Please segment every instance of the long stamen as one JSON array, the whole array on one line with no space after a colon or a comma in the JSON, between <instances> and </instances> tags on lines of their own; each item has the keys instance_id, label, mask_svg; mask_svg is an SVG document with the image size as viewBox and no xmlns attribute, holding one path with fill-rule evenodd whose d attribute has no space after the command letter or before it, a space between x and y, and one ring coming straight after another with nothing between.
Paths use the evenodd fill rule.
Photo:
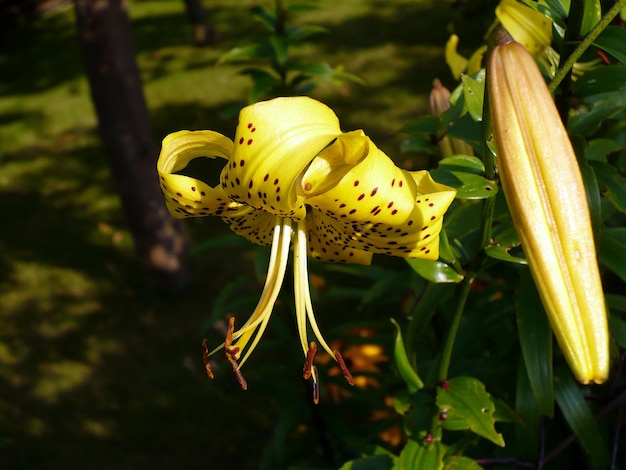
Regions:
<instances>
[{"instance_id":1,"label":"long stamen","mask_svg":"<svg viewBox=\"0 0 626 470\"><path fill-rule=\"evenodd\" d=\"M306 227L304 221L299 221L297 231L297 247L298 254L295 269L295 276L302 284L301 292L305 306L306 315L313 331L320 344L334 358L334 352L328 345L321 334L314 315L310 293L310 289L308 276L307 255L306 250L307 246L306 231ZM306 336L306 323L304 326L304 333Z\"/></svg>"},{"instance_id":2,"label":"long stamen","mask_svg":"<svg viewBox=\"0 0 626 470\"><path fill-rule=\"evenodd\" d=\"M313 400L315 404L319 404L320 394L318 378L318 374L316 366L312 365L312 384Z\"/></svg>"},{"instance_id":3,"label":"long stamen","mask_svg":"<svg viewBox=\"0 0 626 470\"><path fill-rule=\"evenodd\" d=\"M312 374L313 362L315 355L317 351L317 347L315 343L311 342L307 351L305 364L303 370L303 377L305 380L310 378Z\"/></svg>"},{"instance_id":4,"label":"long stamen","mask_svg":"<svg viewBox=\"0 0 626 470\"><path fill-rule=\"evenodd\" d=\"M283 282L289 257L289 250L291 242L291 236L292 232L290 219L282 219L282 227L281 236L279 241L280 247L279 247L276 266L273 272L274 279L274 283L264 306L263 311L259 316L262 321L252 343L248 348L241 362L241 366L245 363L260 340L266 328ZM250 324L247 328L254 328Z\"/></svg>"},{"instance_id":5,"label":"long stamen","mask_svg":"<svg viewBox=\"0 0 626 470\"><path fill-rule=\"evenodd\" d=\"M261 322L267 324L271 310L275 302L282 284L287 263L289 245L291 234L290 220L277 217L274 229L271 253L268 271L263 290L260 298L255 309L249 318L239 330L233 333L232 340L241 345L241 349L243 349ZM226 346L224 342L209 353L209 357ZM244 363L253 347L250 347L240 364L240 367ZM253 346L259 341L256 338ZM263 331L259 331L257 335Z\"/></svg>"},{"instance_id":6,"label":"long stamen","mask_svg":"<svg viewBox=\"0 0 626 470\"><path fill-rule=\"evenodd\" d=\"M214 379L214 375L211 368L209 360L209 352L207 346L207 339L205 338L202 342L203 356L203 360L205 367L206 372L209 377L209 378Z\"/></svg>"},{"instance_id":7,"label":"long stamen","mask_svg":"<svg viewBox=\"0 0 626 470\"><path fill-rule=\"evenodd\" d=\"M230 316L229 323L225 343L224 349L228 360L231 364L234 372L243 390L247 390L247 383L242 374L237 359L240 352L240 348L236 346L231 348L232 339L233 335L235 318Z\"/></svg>"},{"instance_id":8,"label":"long stamen","mask_svg":"<svg viewBox=\"0 0 626 470\"><path fill-rule=\"evenodd\" d=\"M307 243L306 228L304 220L298 223L294 250L295 254L294 269L295 273L296 315L301 343L306 356L305 369L305 379L307 370L316 370L312 364L313 358L318 348L313 341L308 348L306 346L306 319L308 318L309 323L316 337L322 346L337 362L345 379L350 385L354 386L354 380L343 359L342 355L336 350L332 350L324 339L318 326L314 315L310 293L307 262ZM317 387L317 375L313 373L314 387ZM310 351L315 347L313 352Z\"/></svg>"},{"instance_id":9,"label":"long stamen","mask_svg":"<svg viewBox=\"0 0 626 470\"><path fill-rule=\"evenodd\" d=\"M343 375L347 382L353 387L355 383L351 373L346 365L342 356L339 351L335 350L334 351L334 356L336 360L339 365Z\"/></svg>"},{"instance_id":10,"label":"long stamen","mask_svg":"<svg viewBox=\"0 0 626 470\"><path fill-rule=\"evenodd\" d=\"M295 305L296 321L299 337L304 354L308 357L310 349L307 340L306 305L306 297L308 294L308 286L307 281L308 277L308 273L306 269L306 259L307 255L306 248L306 237L302 238L303 226L299 223L297 229L297 233L294 242L294 287Z\"/></svg>"}]
</instances>

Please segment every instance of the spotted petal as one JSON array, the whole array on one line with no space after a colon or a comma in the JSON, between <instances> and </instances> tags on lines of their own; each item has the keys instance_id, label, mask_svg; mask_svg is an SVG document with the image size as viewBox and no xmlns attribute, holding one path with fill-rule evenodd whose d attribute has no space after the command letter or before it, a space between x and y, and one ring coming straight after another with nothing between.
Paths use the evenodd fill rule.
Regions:
<instances>
[{"instance_id":1,"label":"spotted petal","mask_svg":"<svg viewBox=\"0 0 626 470\"><path fill-rule=\"evenodd\" d=\"M373 253L368 250L355 249L349 246L350 239L348 234L345 233L346 227L342 224L338 224L336 220L328 217L318 211L312 211L307 214L306 218L308 255L313 258L320 261L370 265Z\"/></svg>"},{"instance_id":2,"label":"spotted petal","mask_svg":"<svg viewBox=\"0 0 626 470\"><path fill-rule=\"evenodd\" d=\"M355 131L341 136L330 146L322 151L302 177L301 190L305 197L306 204L320 211L329 217L350 225L367 225L382 224L396 226L408 222L416 204L418 189L416 181L408 171L398 168L386 154L377 148L371 140L360 131ZM318 188L320 184L324 185L325 191L320 192ZM356 148L360 150L356 156L352 150ZM345 139L349 139L349 145L344 144ZM324 160L324 166L317 163ZM334 183L329 188L328 181ZM443 186L447 190L454 191L447 187Z\"/></svg>"},{"instance_id":3,"label":"spotted petal","mask_svg":"<svg viewBox=\"0 0 626 470\"><path fill-rule=\"evenodd\" d=\"M221 186L234 200L276 215L301 220L305 217L306 211L302 199L297 190L297 182L301 174L318 153L341 134L337 117L332 110L318 101L305 97L288 97L254 104L245 108L241 111L235 137L235 148L232 158L221 174Z\"/></svg>"},{"instance_id":4,"label":"spotted petal","mask_svg":"<svg viewBox=\"0 0 626 470\"><path fill-rule=\"evenodd\" d=\"M238 211L242 209L241 205L230 200L228 196L221 187L214 188L199 179L175 173L184 169L192 159L203 157L228 159L232 152L233 144L231 140L221 134L211 131L179 131L169 135L163 140L162 148L157 165L161 188L165 196L167 208L174 217L181 218L195 216L218 215Z\"/></svg>"},{"instance_id":5,"label":"spotted petal","mask_svg":"<svg viewBox=\"0 0 626 470\"><path fill-rule=\"evenodd\" d=\"M372 253L380 253L397 256L436 259L438 255L438 244L443 215L457 194L453 189L435 182L427 171L411 172L399 168L359 130L339 137L333 144L322 151L302 177L301 188L306 204L314 208L311 224L319 235L320 246L309 252L316 258L331 261L338 260L351 262L349 248ZM335 184L328 188L329 181Z\"/></svg>"}]
</instances>

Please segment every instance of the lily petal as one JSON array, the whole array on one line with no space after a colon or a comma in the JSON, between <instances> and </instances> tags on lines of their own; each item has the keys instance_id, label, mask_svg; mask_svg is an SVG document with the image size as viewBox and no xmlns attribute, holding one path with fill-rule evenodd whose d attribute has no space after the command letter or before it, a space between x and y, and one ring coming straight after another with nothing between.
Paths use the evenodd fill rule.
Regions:
<instances>
[{"instance_id":1,"label":"lily petal","mask_svg":"<svg viewBox=\"0 0 626 470\"><path fill-rule=\"evenodd\" d=\"M304 219L306 212L302 199L297 190L297 183L299 176L319 152L341 134L338 119L332 110L320 102L307 97L290 97L271 100L254 104L245 108L241 111L235 137L235 149L229 164L223 170L221 176L222 187L234 200L279 216L300 220Z\"/></svg>"},{"instance_id":2,"label":"lily petal","mask_svg":"<svg viewBox=\"0 0 626 470\"><path fill-rule=\"evenodd\" d=\"M457 46L460 38L455 34L452 34L448 40L445 47L445 60L449 67L454 78L458 80L466 69L468 65L468 60L457 52Z\"/></svg>"},{"instance_id":3,"label":"lily petal","mask_svg":"<svg viewBox=\"0 0 626 470\"><path fill-rule=\"evenodd\" d=\"M301 190L305 197L306 204L337 220L350 223L382 223L396 225L406 221L414 208L417 191L416 184L407 171L397 167L387 155L376 147L372 141L360 131L355 131L339 138L316 158L302 177ZM315 191L319 185L315 182L321 177L317 174L320 166L316 162L322 158L331 168L325 169L322 177L330 180L335 184L323 192ZM359 149L357 156L363 151L368 151L364 158L356 158L352 152L346 150L355 147ZM344 145L344 138L350 138L350 145Z\"/></svg>"},{"instance_id":4,"label":"lily petal","mask_svg":"<svg viewBox=\"0 0 626 470\"><path fill-rule=\"evenodd\" d=\"M329 235L320 239L321 245L317 245L311 254L314 258L330 261L337 260L363 264L364 256L360 251L412 258L437 259L439 255L439 235L442 225L443 215L455 197L456 192L447 186L434 182L427 171L406 172L408 180L414 181L416 190L414 194L416 199L408 216L403 222L397 224L391 223L369 221L361 223L340 220L314 210L315 225L317 232Z\"/></svg>"},{"instance_id":5,"label":"lily petal","mask_svg":"<svg viewBox=\"0 0 626 470\"><path fill-rule=\"evenodd\" d=\"M167 208L174 217L181 218L195 216L218 215L241 212L242 208L247 213L249 209L231 200L221 187L214 188L196 178L180 175L175 173L185 168L191 160L201 157L229 159L233 149L233 142L225 136L213 131L179 131L169 135L163 140L162 147L157 166L161 186L166 202Z\"/></svg>"},{"instance_id":6,"label":"lily petal","mask_svg":"<svg viewBox=\"0 0 626 470\"><path fill-rule=\"evenodd\" d=\"M371 263L373 253L363 250L352 248L348 246L349 240L343 232L343 225L339 226L334 219L328 217L322 214L318 211L311 211L306 218L308 249L309 256L320 261L345 263L367 265Z\"/></svg>"},{"instance_id":7,"label":"lily petal","mask_svg":"<svg viewBox=\"0 0 626 470\"><path fill-rule=\"evenodd\" d=\"M434 259L438 258L438 244L443 215L457 194L453 189L435 182L427 171L411 172L398 168L389 157L375 146L372 141L359 130L339 137L333 144L322 151L302 177L301 188L306 204L312 207L309 235L311 246L310 253L314 258L329 261L370 263L366 255L353 250L398 256ZM331 181L335 185L328 188L326 181Z\"/></svg>"},{"instance_id":8,"label":"lily petal","mask_svg":"<svg viewBox=\"0 0 626 470\"><path fill-rule=\"evenodd\" d=\"M498 19L502 25L513 37L516 41L520 43L532 54L539 54L550 45L552 38L552 23L550 19L542 14L538 11L522 3L515 0L501 0L495 11Z\"/></svg>"}]
</instances>

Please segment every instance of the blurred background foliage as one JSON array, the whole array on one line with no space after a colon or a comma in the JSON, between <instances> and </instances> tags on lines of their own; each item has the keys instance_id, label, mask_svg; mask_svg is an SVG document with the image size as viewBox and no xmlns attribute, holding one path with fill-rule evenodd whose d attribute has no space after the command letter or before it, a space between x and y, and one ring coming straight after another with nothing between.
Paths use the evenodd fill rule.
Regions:
<instances>
[{"instance_id":1,"label":"blurred background foliage","mask_svg":"<svg viewBox=\"0 0 626 470\"><path fill-rule=\"evenodd\" d=\"M431 369L448 327L453 306L454 285L427 283L402 259L378 257L371 268L311 264L315 308L324 334L344 355L359 386L348 389L334 363L320 359L323 388L320 406L311 403L309 384L301 379L302 359L295 333L288 280L264 339L245 369L250 390L242 392L225 362L215 364L216 381L206 379L199 345L205 336L214 344L222 339L228 313L246 314L255 307L268 253L233 236L219 219L192 219L185 226L192 244L188 257L194 276L190 288L169 293L146 282L134 256L132 243L105 158L81 60L72 5L65 1L4 2L0 42L0 249L0 468L338 468L346 461L368 455L361 468L387 468L389 451L411 457L406 437L432 418L434 390L430 388L410 400L393 359L396 330L388 318L396 318L404 330L409 315L424 318L411 343L422 372ZM435 166L434 143L399 130L429 113L428 97L435 77L452 89L457 85L444 60L444 47L451 32L461 36L460 52L467 56L482 44L497 1L321 0L290 18L294 26L321 25L325 30L289 46L289 55L302 63L323 63L343 73L301 90L334 108L345 130L362 129L399 165L409 169ZM285 89L255 88L255 76L232 50L267 39L268 27L258 20L259 5L272 9L273 2L213 0L203 2L217 41L198 48L182 0L134 0L128 2L133 38L151 120L157 139L179 129L211 129L232 136L239 106ZM550 423L523 423L515 413L537 405L518 401L531 393L519 363L514 296L531 298L529 282L515 265L500 264L484 273L473 285L448 376L472 376L485 383L497 406L498 431L507 437L505 450L460 429L449 431L460 449L471 448L470 454L495 468L521 467L537 458L540 429L546 449L560 449L549 468L583 468L589 449L572 444L571 415L558 413ZM602 455L625 446L620 431L624 382L619 369L609 385L583 391L597 412L609 397L622 397L600 429ZM477 222L481 208L471 202L447 221L447 228L471 247ZM611 145L593 149L610 154L612 167L623 173L623 120L610 116ZM567 371L557 370L557 399L579 411L576 392ZM623 281L619 275L608 274L613 310L624 312ZM603 208L615 227L623 227L623 217L605 202ZM608 196L620 202L623 179L617 175ZM454 468L479 468L477 464L459 460ZM497 201L496 215L507 212L502 200ZM592 425L577 436L598 430Z\"/></svg>"}]
</instances>

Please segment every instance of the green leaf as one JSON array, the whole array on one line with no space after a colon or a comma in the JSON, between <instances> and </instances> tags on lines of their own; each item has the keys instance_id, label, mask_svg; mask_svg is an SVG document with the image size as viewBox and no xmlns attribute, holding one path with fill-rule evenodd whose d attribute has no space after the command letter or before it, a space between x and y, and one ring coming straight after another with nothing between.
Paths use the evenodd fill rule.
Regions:
<instances>
[{"instance_id":1,"label":"green leaf","mask_svg":"<svg viewBox=\"0 0 626 470\"><path fill-rule=\"evenodd\" d=\"M602 225L602 213L601 209L602 201L601 194L597 178L587 159L584 157L586 142L582 136L573 136L571 140L574 148L583 181L592 224L593 233L598 234Z\"/></svg>"},{"instance_id":2,"label":"green leaf","mask_svg":"<svg viewBox=\"0 0 626 470\"><path fill-rule=\"evenodd\" d=\"M463 140L476 148L480 148L481 136L481 124L473 120L469 114L465 114L465 115L451 122L446 128L445 134L449 137ZM445 112L450 111L451 108Z\"/></svg>"},{"instance_id":3,"label":"green leaf","mask_svg":"<svg viewBox=\"0 0 626 470\"><path fill-rule=\"evenodd\" d=\"M617 107L626 105L626 65L620 64L616 64L597 68L587 72L574 82L572 88L576 96L590 102L594 102L602 100L609 100Z\"/></svg>"},{"instance_id":4,"label":"green leaf","mask_svg":"<svg viewBox=\"0 0 626 470\"><path fill-rule=\"evenodd\" d=\"M590 161L589 163L596 175L600 188L615 207L619 211L626 214L626 180L620 175L615 167L607 163L594 161Z\"/></svg>"},{"instance_id":5,"label":"green leaf","mask_svg":"<svg viewBox=\"0 0 626 470\"><path fill-rule=\"evenodd\" d=\"M605 297L608 308L619 311L626 312L626 296L624 296L613 294L607 294Z\"/></svg>"},{"instance_id":6,"label":"green leaf","mask_svg":"<svg viewBox=\"0 0 626 470\"><path fill-rule=\"evenodd\" d=\"M538 454L540 438L539 431L540 431L541 415L528 378L528 374L521 358L517 368L516 394L515 397L515 408L517 412L522 417L522 422L518 423L515 428L516 434L515 444L520 457L527 459L535 459Z\"/></svg>"},{"instance_id":7,"label":"green leaf","mask_svg":"<svg viewBox=\"0 0 626 470\"><path fill-rule=\"evenodd\" d=\"M478 175L483 175L485 170L483 162L477 157L465 155L454 155L440 160L439 165L442 166L446 166L451 171L461 171Z\"/></svg>"},{"instance_id":8,"label":"green leaf","mask_svg":"<svg viewBox=\"0 0 626 470\"><path fill-rule=\"evenodd\" d=\"M462 78L464 96L468 112L474 121L478 122L482 122L482 115L485 85L484 80L484 74L482 81L476 80L468 75L462 75L461 80Z\"/></svg>"},{"instance_id":9,"label":"green leaf","mask_svg":"<svg viewBox=\"0 0 626 470\"><path fill-rule=\"evenodd\" d=\"M281 35L272 35L270 38L270 42L272 46L277 63L282 66L285 65L288 59L288 41L286 37Z\"/></svg>"},{"instance_id":10,"label":"green leaf","mask_svg":"<svg viewBox=\"0 0 626 470\"><path fill-rule=\"evenodd\" d=\"M431 171L431 175L436 181L454 188L457 190L456 198L463 199L484 199L495 196L498 191L497 185L493 182L481 176L470 173L453 171L448 171L444 166Z\"/></svg>"},{"instance_id":11,"label":"green leaf","mask_svg":"<svg viewBox=\"0 0 626 470\"><path fill-rule=\"evenodd\" d=\"M432 141L430 137L426 135L412 134L405 139L401 142L400 147L401 152L416 152L423 151L427 153L433 153L437 150L438 151L437 147L434 146Z\"/></svg>"},{"instance_id":12,"label":"green leaf","mask_svg":"<svg viewBox=\"0 0 626 470\"><path fill-rule=\"evenodd\" d=\"M374 455L360 458L344 463L339 470L391 470L394 466L394 461L389 455Z\"/></svg>"},{"instance_id":13,"label":"green leaf","mask_svg":"<svg viewBox=\"0 0 626 470\"><path fill-rule=\"evenodd\" d=\"M572 134L579 134L587 136L596 132L605 120L612 118L621 113L626 109L626 90L624 90L624 103L620 104L610 101L602 101L598 102L588 111L582 111L571 118L568 124L568 131Z\"/></svg>"},{"instance_id":14,"label":"green leaf","mask_svg":"<svg viewBox=\"0 0 626 470\"><path fill-rule=\"evenodd\" d=\"M504 222L496 226L493 231L492 240L489 246L485 248L485 253L492 258L514 263L526 265L527 262L524 256L516 229L512 223Z\"/></svg>"},{"instance_id":15,"label":"green leaf","mask_svg":"<svg viewBox=\"0 0 626 470\"><path fill-rule=\"evenodd\" d=\"M461 456L449 456L444 461L444 470L479 470L484 469L476 461L467 457Z\"/></svg>"},{"instance_id":16,"label":"green leaf","mask_svg":"<svg viewBox=\"0 0 626 470\"><path fill-rule=\"evenodd\" d=\"M555 372L555 394L556 400L568 424L576 436L580 445L590 457L592 469L608 469L609 457L606 444L603 439L597 424L591 411L582 394L578 384L574 380L570 372L564 368L558 368Z\"/></svg>"},{"instance_id":17,"label":"green leaf","mask_svg":"<svg viewBox=\"0 0 626 470\"><path fill-rule=\"evenodd\" d=\"M456 270L449 265L440 261L432 260L406 258L406 260L413 270L426 279L432 282L439 283L457 283L463 280L463 275L458 273Z\"/></svg>"},{"instance_id":18,"label":"green leaf","mask_svg":"<svg viewBox=\"0 0 626 470\"><path fill-rule=\"evenodd\" d=\"M309 11L320 10L323 8L322 7L316 4L310 3L292 3L290 2L287 8L288 13L289 12L298 12Z\"/></svg>"},{"instance_id":19,"label":"green leaf","mask_svg":"<svg viewBox=\"0 0 626 470\"><path fill-rule=\"evenodd\" d=\"M620 26L612 25L608 25L604 30L596 40L595 39L594 45L608 53L618 60L623 64L626 64L626 53L624 50L624 46L626 43L626 29Z\"/></svg>"},{"instance_id":20,"label":"green leaf","mask_svg":"<svg viewBox=\"0 0 626 470\"><path fill-rule=\"evenodd\" d=\"M262 6L255 6L252 10L252 15L264 25L266 29L272 32L276 30L276 15L274 11L271 11L266 8Z\"/></svg>"},{"instance_id":21,"label":"green leaf","mask_svg":"<svg viewBox=\"0 0 626 470\"><path fill-rule=\"evenodd\" d=\"M583 11L583 16L581 26L580 34L585 35L600 21L602 14L601 8L601 4L600 0L585 0L583 3L584 6Z\"/></svg>"},{"instance_id":22,"label":"green leaf","mask_svg":"<svg viewBox=\"0 0 626 470\"><path fill-rule=\"evenodd\" d=\"M255 103L265 95L269 94L272 89L280 84L280 79L273 73L263 69L253 68L248 68L241 71L241 74L250 76L252 80L253 84L251 88L248 92L248 103Z\"/></svg>"},{"instance_id":23,"label":"green leaf","mask_svg":"<svg viewBox=\"0 0 626 470\"><path fill-rule=\"evenodd\" d=\"M457 191L456 197L460 199L482 199L494 196L497 192L497 185L481 176L484 171L484 167L481 161L475 157L463 155L456 155L440 160L438 168L431 170L431 174L436 181L454 187Z\"/></svg>"},{"instance_id":24,"label":"green leaf","mask_svg":"<svg viewBox=\"0 0 626 470\"><path fill-rule=\"evenodd\" d=\"M441 413L446 413L449 419L455 419L459 418L465 421L471 431L499 446L504 446L504 441L502 435L496 431L494 426L495 422L494 416L495 406L489 393L485 390L485 386L474 377L454 377L448 381L445 387L438 387L436 401Z\"/></svg>"},{"instance_id":25,"label":"green leaf","mask_svg":"<svg viewBox=\"0 0 626 470\"><path fill-rule=\"evenodd\" d=\"M585 157L589 160L594 160L606 162L606 157L613 153L623 150L623 146L614 140L610 139L600 138L589 141L589 144L585 150Z\"/></svg>"},{"instance_id":26,"label":"green leaf","mask_svg":"<svg viewBox=\"0 0 626 470\"><path fill-rule=\"evenodd\" d=\"M522 419L518 413L510 407L507 403L502 400L492 397L492 401L495 403L496 409L494 414L494 418L496 422L521 423Z\"/></svg>"},{"instance_id":27,"label":"green leaf","mask_svg":"<svg viewBox=\"0 0 626 470\"><path fill-rule=\"evenodd\" d=\"M413 368L407 356L404 344L403 336L399 325L394 318L390 319L396 330L396 335L394 343L394 357L397 369L400 375L406 383L409 393L415 393L424 386L422 381L415 370Z\"/></svg>"},{"instance_id":28,"label":"green leaf","mask_svg":"<svg viewBox=\"0 0 626 470\"><path fill-rule=\"evenodd\" d=\"M218 65L229 62L247 61L254 59L270 59L273 55L273 51L271 45L265 41L264 42L257 44L241 47L236 47L230 50L221 56L217 62Z\"/></svg>"},{"instance_id":29,"label":"green leaf","mask_svg":"<svg viewBox=\"0 0 626 470\"><path fill-rule=\"evenodd\" d=\"M626 348L626 322L617 315L611 314L608 319L611 333L614 337L616 341L622 348Z\"/></svg>"},{"instance_id":30,"label":"green leaf","mask_svg":"<svg viewBox=\"0 0 626 470\"><path fill-rule=\"evenodd\" d=\"M619 227L617 228L606 228L601 233L600 242L599 259L602 264L610 269L624 281L626 281L626 227Z\"/></svg>"},{"instance_id":31,"label":"green leaf","mask_svg":"<svg viewBox=\"0 0 626 470\"><path fill-rule=\"evenodd\" d=\"M443 459L445 452L445 446L440 442L436 441L428 444L411 439L410 438L402 451L401 450L398 463L394 470L439 470L443 469Z\"/></svg>"},{"instance_id":32,"label":"green leaf","mask_svg":"<svg viewBox=\"0 0 626 470\"><path fill-rule=\"evenodd\" d=\"M425 116L407 124L400 129L399 132L414 133L436 134L439 122L439 119L435 116Z\"/></svg>"},{"instance_id":33,"label":"green leaf","mask_svg":"<svg viewBox=\"0 0 626 470\"><path fill-rule=\"evenodd\" d=\"M543 416L553 417L554 411L553 370L552 364L553 348L552 331L535 285L528 270L521 270L520 275L520 284L516 292L515 300L518 334L525 367L533 394L540 412Z\"/></svg>"},{"instance_id":34,"label":"green leaf","mask_svg":"<svg viewBox=\"0 0 626 470\"><path fill-rule=\"evenodd\" d=\"M288 38L290 44L294 44L302 41L312 36L317 34L328 33L329 31L328 29L321 26L313 25L303 25L305 26L293 27L287 29L286 34Z\"/></svg>"}]
</instances>

